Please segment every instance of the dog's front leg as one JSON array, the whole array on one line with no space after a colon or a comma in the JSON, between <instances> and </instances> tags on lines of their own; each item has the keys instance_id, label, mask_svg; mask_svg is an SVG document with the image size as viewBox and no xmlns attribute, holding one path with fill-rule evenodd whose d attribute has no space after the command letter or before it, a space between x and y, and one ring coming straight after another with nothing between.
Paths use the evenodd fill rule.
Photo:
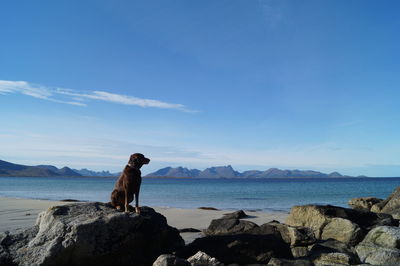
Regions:
<instances>
[{"instance_id":1,"label":"dog's front leg","mask_svg":"<svg viewBox=\"0 0 400 266\"><path fill-rule=\"evenodd\" d=\"M128 195L128 191L129 190L125 189L125 213L128 213L129 212L129 208Z\"/></svg>"},{"instance_id":2,"label":"dog's front leg","mask_svg":"<svg viewBox=\"0 0 400 266\"><path fill-rule=\"evenodd\" d=\"M135 209L136 213L140 214L139 201L139 193L135 193Z\"/></svg>"}]
</instances>

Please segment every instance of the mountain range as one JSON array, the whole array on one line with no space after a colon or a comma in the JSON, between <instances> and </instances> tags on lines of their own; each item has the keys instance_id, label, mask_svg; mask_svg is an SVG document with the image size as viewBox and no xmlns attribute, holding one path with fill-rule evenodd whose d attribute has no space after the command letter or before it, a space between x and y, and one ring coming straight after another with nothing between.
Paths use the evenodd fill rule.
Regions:
<instances>
[{"instance_id":1,"label":"mountain range","mask_svg":"<svg viewBox=\"0 0 400 266\"><path fill-rule=\"evenodd\" d=\"M307 170L304 171L300 170L283 170L275 168L271 168L265 171L253 170L241 172L236 171L229 165L227 166L210 167L202 171L195 169L190 169L182 167L173 168L171 167L166 167L159 170L149 174L145 177L176 177L199 178L290 178L303 177L326 178L351 177L349 176L344 176L337 172L333 172L329 174L322 173L317 171Z\"/></svg>"},{"instance_id":2,"label":"mountain range","mask_svg":"<svg viewBox=\"0 0 400 266\"><path fill-rule=\"evenodd\" d=\"M201 178L294 178L298 177L317 178L330 178L351 177L342 175L338 172L334 172L327 174L316 171L308 170L283 170L276 168L271 168L264 171L254 170L239 172L233 169L231 165L226 166L221 166L206 168L205 170L191 169L183 167L178 167L174 168L170 167L165 167L147 175L144 177L156 177ZM0 176L12 176L35 177L71 176L117 176L121 173L111 173L108 171L102 171L98 172L89 170L85 168L79 170L66 167L60 168L50 165L45 165L29 166L11 163L6 161L0 160Z\"/></svg>"},{"instance_id":3,"label":"mountain range","mask_svg":"<svg viewBox=\"0 0 400 266\"><path fill-rule=\"evenodd\" d=\"M54 166L50 165L45 165L29 166L11 163L6 161L0 160L0 176L12 176L35 177L41 177L64 176L116 176L120 174L116 173L111 173L108 171L104 171L98 172L89 170L85 168L80 170L72 169L68 167L58 168Z\"/></svg>"}]
</instances>

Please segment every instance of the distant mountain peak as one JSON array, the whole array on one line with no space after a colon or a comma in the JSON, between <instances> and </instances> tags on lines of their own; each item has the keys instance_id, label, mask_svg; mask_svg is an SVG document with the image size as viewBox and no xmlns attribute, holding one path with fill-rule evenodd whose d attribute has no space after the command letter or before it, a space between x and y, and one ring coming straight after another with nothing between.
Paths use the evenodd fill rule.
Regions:
<instances>
[{"instance_id":1,"label":"distant mountain peak","mask_svg":"<svg viewBox=\"0 0 400 266\"><path fill-rule=\"evenodd\" d=\"M333 172L328 175L331 177L342 177L344 176L337 172Z\"/></svg>"}]
</instances>

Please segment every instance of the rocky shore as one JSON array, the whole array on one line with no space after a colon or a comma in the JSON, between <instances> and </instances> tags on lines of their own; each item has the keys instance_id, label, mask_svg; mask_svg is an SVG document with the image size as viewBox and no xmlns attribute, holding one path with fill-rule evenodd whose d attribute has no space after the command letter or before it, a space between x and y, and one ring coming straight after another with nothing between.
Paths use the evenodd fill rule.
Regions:
<instances>
[{"instance_id":1,"label":"rocky shore","mask_svg":"<svg viewBox=\"0 0 400 266\"><path fill-rule=\"evenodd\" d=\"M87 203L76 203L53 207L44 212L40 213L34 226L24 230L0 233L0 265L151 265L158 266L181 265L369 265L400 265L400 230L399 226L400 208L400 186L386 199L379 199L368 197L349 200L350 208L325 205L314 205L294 206L285 223L270 221L259 225L245 219L247 215L242 211L230 213L212 221L201 237L186 245L179 232L196 230L195 228L177 229L168 225L166 218L151 208L143 206L141 216L134 213L127 214L117 211L107 204L95 202Z\"/></svg>"}]
</instances>

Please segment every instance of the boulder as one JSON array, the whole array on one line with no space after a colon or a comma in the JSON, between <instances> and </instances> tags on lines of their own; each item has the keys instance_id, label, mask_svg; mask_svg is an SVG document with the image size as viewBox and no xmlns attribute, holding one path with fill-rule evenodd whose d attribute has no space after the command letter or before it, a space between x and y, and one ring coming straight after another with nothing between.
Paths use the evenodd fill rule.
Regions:
<instances>
[{"instance_id":1,"label":"boulder","mask_svg":"<svg viewBox=\"0 0 400 266\"><path fill-rule=\"evenodd\" d=\"M302 259L292 260L275 258L271 258L271 259L267 265L270 266L312 266L313 264L308 260Z\"/></svg>"},{"instance_id":2,"label":"boulder","mask_svg":"<svg viewBox=\"0 0 400 266\"><path fill-rule=\"evenodd\" d=\"M358 225L354 223L349 220L341 218L332 218L324 227L320 238L324 240L332 238L354 246L363 239L364 233Z\"/></svg>"},{"instance_id":3,"label":"boulder","mask_svg":"<svg viewBox=\"0 0 400 266\"><path fill-rule=\"evenodd\" d=\"M178 230L168 225L165 217L148 207L141 207L141 214L119 212L107 204L96 202L90 203L80 203L51 207L47 211L40 213L35 226L17 234L10 234L3 238L0 244L2 249L6 251L0 258L8 258L18 265L107 265L125 265L129 264L142 265L151 265L160 254L169 253L184 246L184 241L180 236Z\"/></svg>"},{"instance_id":4,"label":"boulder","mask_svg":"<svg viewBox=\"0 0 400 266\"><path fill-rule=\"evenodd\" d=\"M383 199L381 199L373 197L361 197L359 198L354 198L349 201L348 204L351 208L356 209L370 211L373 205L377 204L383 201Z\"/></svg>"},{"instance_id":5,"label":"boulder","mask_svg":"<svg viewBox=\"0 0 400 266\"><path fill-rule=\"evenodd\" d=\"M368 231L377 226L384 225L399 225L390 215L381 213L375 213L366 211L351 209L328 205L305 205L303 206L294 206L291 211L287 219L286 223L292 226L303 226L312 229L317 239L327 239L332 238L354 245L361 241Z\"/></svg>"},{"instance_id":6,"label":"boulder","mask_svg":"<svg viewBox=\"0 0 400 266\"><path fill-rule=\"evenodd\" d=\"M291 259L293 259L289 245L283 241L278 231L267 234L248 234L222 235L214 235L196 239L183 249L177 252L178 257L188 258L201 251L215 258L219 261L225 264L238 264L242 265L251 264L267 264L272 257Z\"/></svg>"},{"instance_id":7,"label":"boulder","mask_svg":"<svg viewBox=\"0 0 400 266\"><path fill-rule=\"evenodd\" d=\"M274 221L275 222L270 222L263 225L260 227L271 227L273 228L280 233L281 236L284 241L293 247L298 246L306 246L312 244L316 242L316 239L314 233L310 228L299 226L295 227L285 224ZM258 231L260 231L256 229L254 230L250 230L250 232Z\"/></svg>"},{"instance_id":8,"label":"boulder","mask_svg":"<svg viewBox=\"0 0 400 266\"><path fill-rule=\"evenodd\" d=\"M390 214L396 219L400 219L400 187L397 187L391 195L386 199L376 204L371 207L371 211L377 212Z\"/></svg>"},{"instance_id":9,"label":"boulder","mask_svg":"<svg viewBox=\"0 0 400 266\"><path fill-rule=\"evenodd\" d=\"M366 236L362 242L365 243L369 243L383 247L391 248L395 248L399 249L400 247L400 228L398 227L384 226L380 226L371 230Z\"/></svg>"},{"instance_id":10,"label":"boulder","mask_svg":"<svg viewBox=\"0 0 400 266\"><path fill-rule=\"evenodd\" d=\"M356 248L358 255L363 262L369 263L375 265L400 265L400 228L396 227L384 226L380 226L373 229L368 233L364 239Z\"/></svg>"},{"instance_id":11,"label":"boulder","mask_svg":"<svg viewBox=\"0 0 400 266\"><path fill-rule=\"evenodd\" d=\"M216 219L212 220L209 226L204 232L205 235L218 235L235 234L242 233L254 228L258 227L258 225L252 222L248 221L239 220L239 219L222 218L220 219Z\"/></svg>"},{"instance_id":12,"label":"boulder","mask_svg":"<svg viewBox=\"0 0 400 266\"><path fill-rule=\"evenodd\" d=\"M238 210L240 211L234 211L236 212L224 214L224 217L222 218L238 219L240 219L248 217L248 215L242 210Z\"/></svg>"},{"instance_id":13,"label":"boulder","mask_svg":"<svg viewBox=\"0 0 400 266\"><path fill-rule=\"evenodd\" d=\"M372 244L373 243L364 243L362 242L355 247L356 251L361 261L373 265L391 265L395 266L400 265L400 249L387 248Z\"/></svg>"},{"instance_id":14,"label":"boulder","mask_svg":"<svg viewBox=\"0 0 400 266\"><path fill-rule=\"evenodd\" d=\"M201 251L198 251L195 255L191 256L187 261L193 266L221 266L224 265L217 260L217 259L212 257L205 253Z\"/></svg>"},{"instance_id":15,"label":"boulder","mask_svg":"<svg viewBox=\"0 0 400 266\"><path fill-rule=\"evenodd\" d=\"M176 255L168 254L163 254L162 256L161 254L153 264L153 266L191 266L191 265L187 260L174 256Z\"/></svg>"},{"instance_id":16,"label":"boulder","mask_svg":"<svg viewBox=\"0 0 400 266\"><path fill-rule=\"evenodd\" d=\"M315 265L352 265L359 264L360 261L354 248L348 244L338 241L334 239L327 239L329 240L322 241L312 246L309 252L309 257Z\"/></svg>"}]
</instances>

